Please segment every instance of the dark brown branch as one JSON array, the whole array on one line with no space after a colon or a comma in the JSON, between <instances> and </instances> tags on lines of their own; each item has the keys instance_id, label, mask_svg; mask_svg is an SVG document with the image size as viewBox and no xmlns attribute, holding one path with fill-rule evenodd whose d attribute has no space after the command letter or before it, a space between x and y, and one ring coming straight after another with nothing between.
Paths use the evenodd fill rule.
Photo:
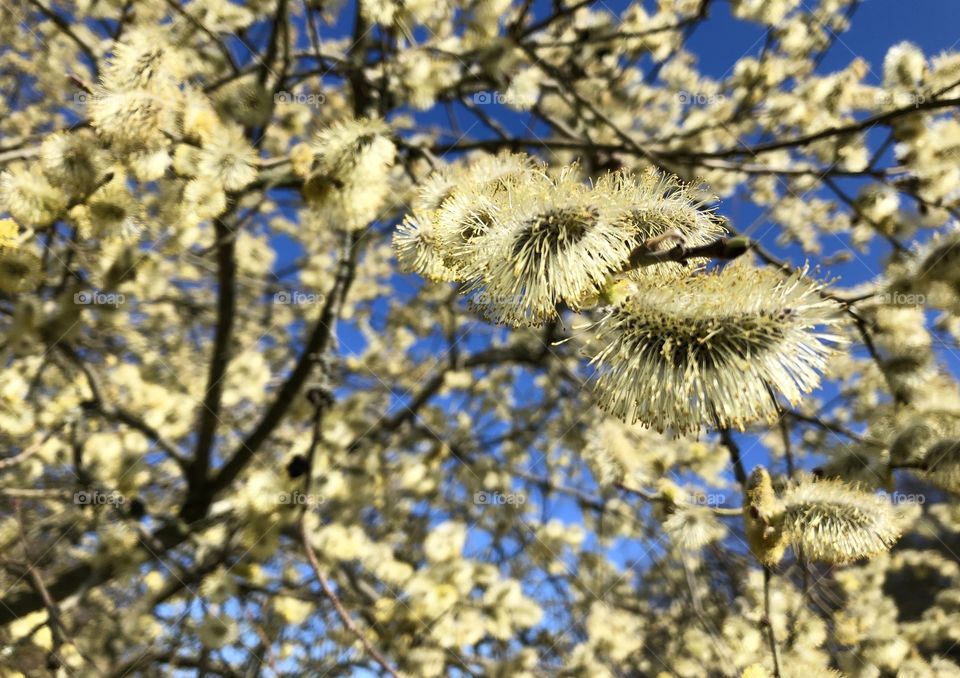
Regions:
<instances>
[{"instance_id":1,"label":"dark brown branch","mask_svg":"<svg viewBox=\"0 0 960 678\"><path fill-rule=\"evenodd\" d=\"M848 196L834 180L828 175L822 177L824 182L838 198L852 210L856 216L870 225L876 233L885 239L897 252L906 252L909 250L902 244L891 234L884 232L882 226L865 215L853 199Z\"/></svg>"},{"instance_id":2,"label":"dark brown branch","mask_svg":"<svg viewBox=\"0 0 960 678\"><path fill-rule=\"evenodd\" d=\"M194 27L204 33L207 37L211 39L216 46L234 75L239 74L239 69L224 41L217 36L200 21L190 13L183 8L178 0L166 0L167 5L190 23Z\"/></svg>"},{"instance_id":3,"label":"dark brown branch","mask_svg":"<svg viewBox=\"0 0 960 678\"><path fill-rule=\"evenodd\" d=\"M74 31L69 22L60 16L37 0L28 0L29 3L37 9L48 19L65 35L79 47L80 49L89 59L94 76L99 76L98 61L97 57L90 46L85 43Z\"/></svg>"},{"instance_id":4,"label":"dark brown branch","mask_svg":"<svg viewBox=\"0 0 960 678\"><path fill-rule=\"evenodd\" d=\"M744 155L756 155L767 152L805 145L830 137L855 133L867 130L877 125L891 122L899 118L919 112L948 108L960 105L960 97L950 99L932 99L915 105L878 114L848 125L832 127L816 132L753 146L742 145L739 147L707 152L662 152L663 157L716 158Z\"/></svg>"},{"instance_id":5,"label":"dark brown branch","mask_svg":"<svg viewBox=\"0 0 960 678\"><path fill-rule=\"evenodd\" d=\"M519 37L520 39L547 28L552 24L565 17L574 15L579 9L593 4L597 0L579 0L581 1L559 9L544 19L531 25L522 31Z\"/></svg>"},{"instance_id":6,"label":"dark brown branch","mask_svg":"<svg viewBox=\"0 0 960 678\"><path fill-rule=\"evenodd\" d=\"M739 446L734 440L729 429L725 428L719 428L719 433L721 441L728 450L730 455L734 470L736 480L743 490L746 487L747 477Z\"/></svg>"},{"instance_id":7,"label":"dark brown branch","mask_svg":"<svg viewBox=\"0 0 960 678\"><path fill-rule=\"evenodd\" d=\"M83 589L99 586L109 581L119 573L118 563L94 557L89 561L72 567L59 574L54 581L46 586L49 597L54 601L61 601ZM43 596L33 590L25 591L10 592L4 599L0 600L0 627L44 607ZM170 549L186 540L189 533L176 524L169 524L158 529L153 535L153 543L150 549L144 547L147 557L151 559L159 558Z\"/></svg>"},{"instance_id":8,"label":"dark brown branch","mask_svg":"<svg viewBox=\"0 0 960 678\"><path fill-rule=\"evenodd\" d=\"M62 621L59 607L51 598L41 576L36 567L35 558L31 551L24 524L20 500L16 499L14 503L17 516L17 524L25 559L25 566L32 586L41 599L47 611L47 619L46 623L50 631L52 640L52 647L48 661L52 661L59 665L59 654L63 645L66 631Z\"/></svg>"},{"instance_id":9,"label":"dark brown branch","mask_svg":"<svg viewBox=\"0 0 960 678\"><path fill-rule=\"evenodd\" d=\"M230 359L230 346L233 334L236 305L236 283L237 267L235 257L236 236L221 218L215 221L217 243L218 277L217 310L217 322L205 393L199 415L197 440L192 460L187 471L188 492L183 511L185 517L196 518L201 517L205 511L207 490L206 485L212 449L219 418L220 407L226 374Z\"/></svg>"},{"instance_id":10,"label":"dark brown branch","mask_svg":"<svg viewBox=\"0 0 960 678\"><path fill-rule=\"evenodd\" d=\"M739 257L753 247L752 240L743 236L738 236L733 238L721 238L710 243L693 247L678 245L670 249L652 251L646 244L638 246L631 253L627 270L650 265L667 262L684 262L690 259L703 258L729 260Z\"/></svg>"},{"instance_id":11,"label":"dark brown branch","mask_svg":"<svg viewBox=\"0 0 960 678\"><path fill-rule=\"evenodd\" d=\"M272 30L265 54L260 60L260 64L257 77L260 84L265 85L268 77L272 72L271 67L272 63L276 60L280 47L281 34L284 33L287 23L287 0L278 0L275 14L272 21ZM273 86L278 87L282 86L283 77L278 77L278 81Z\"/></svg>"},{"instance_id":12,"label":"dark brown branch","mask_svg":"<svg viewBox=\"0 0 960 678\"><path fill-rule=\"evenodd\" d=\"M540 364L551 354L548 347L545 343L541 350L535 351L526 346L501 347L491 348L466 358L458 365L463 369L512 363L536 365ZM420 410L443 386L447 369L443 369L428 379L410 402L394 415L386 418L377 425L375 433L380 440L415 418ZM359 448L375 432L371 430L359 436L352 441L348 449L352 452Z\"/></svg>"},{"instance_id":13,"label":"dark brown branch","mask_svg":"<svg viewBox=\"0 0 960 678\"><path fill-rule=\"evenodd\" d=\"M809 415L793 410L788 410L783 413L784 417L810 424L827 431L844 436L858 443L882 449L888 445L880 440L862 435L837 423L824 420L818 417Z\"/></svg>"}]
</instances>

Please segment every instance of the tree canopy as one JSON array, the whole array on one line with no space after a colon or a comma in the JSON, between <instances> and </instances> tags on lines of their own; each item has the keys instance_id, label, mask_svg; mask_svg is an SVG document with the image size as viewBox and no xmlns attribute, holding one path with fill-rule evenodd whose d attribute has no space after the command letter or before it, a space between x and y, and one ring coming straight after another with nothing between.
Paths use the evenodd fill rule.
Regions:
<instances>
[{"instance_id":1,"label":"tree canopy","mask_svg":"<svg viewBox=\"0 0 960 678\"><path fill-rule=\"evenodd\" d=\"M960 328L960 52L929 54L908 41L888 46L882 65L852 55L839 71L823 65L856 17L859 0L685 0L642 2L463 0L250 0L6 0L0 8L0 676L650 676L665 677L960 676L960 392L957 381ZM688 41L722 9L763 37L718 78Z\"/></svg>"}]
</instances>

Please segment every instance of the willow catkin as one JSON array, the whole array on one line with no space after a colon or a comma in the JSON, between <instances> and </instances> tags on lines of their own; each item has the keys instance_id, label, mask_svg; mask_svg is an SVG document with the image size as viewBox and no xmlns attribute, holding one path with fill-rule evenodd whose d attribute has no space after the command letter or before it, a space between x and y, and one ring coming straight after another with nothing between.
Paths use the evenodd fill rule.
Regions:
<instances>
[{"instance_id":1,"label":"willow catkin","mask_svg":"<svg viewBox=\"0 0 960 678\"><path fill-rule=\"evenodd\" d=\"M0 245L0 290L9 293L18 293L33 290L39 283L42 277L40 258L30 250L14 245Z\"/></svg>"},{"instance_id":2,"label":"willow catkin","mask_svg":"<svg viewBox=\"0 0 960 678\"><path fill-rule=\"evenodd\" d=\"M171 107L171 100L148 90L135 90L112 92L104 90L96 92L89 101L88 111L92 126L101 138L122 154L161 149L170 144L167 135L176 130L175 112Z\"/></svg>"},{"instance_id":3,"label":"willow catkin","mask_svg":"<svg viewBox=\"0 0 960 678\"><path fill-rule=\"evenodd\" d=\"M783 529L783 509L775 494L769 473L762 467L756 467L749 476L745 491L745 499L743 513L746 539L751 551L758 561L767 566L776 565L783 557L788 544Z\"/></svg>"},{"instance_id":4,"label":"willow catkin","mask_svg":"<svg viewBox=\"0 0 960 678\"><path fill-rule=\"evenodd\" d=\"M66 206L65 194L50 184L38 165L27 166L22 164L16 164L0 174L0 210L5 210L17 221L35 228L47 226L55 220Z\"/></svg>"},{"instance_id":5,"label":"willow catkin","mask_svg":"<svg viewBox=\"0 0 960 678\"><path fill-rule=\"evenodd\" d=\"M954 226L944 232L935 234L925 246L920 251L914 275L917 284L921 289L934 282L960 283L960 229Z\"/></svg>"},{"instance_id":6,"label":"willow catkin","mask_svg":"<svg viewBox=\"0 0 960 678\"><path fill-rule=\"evenodd\" d=\"M561 308L577 310L602 302L609 310L595 325L594 364L598 405L625 421L682 433L713 425L741 428L760 420L772 421L776 415L776 393L793 403L816 386L838 335L838 304L820 295L820 287L801 270L787 277L775 270L732 265L715 274L698 271L696 263L658 263L631 271L631 253L641 247L654 251L679 245L694 246L710 242L723 233L697 191L651 169L638 178L622 172L600 178L592 188L580 180L576 166L553 173L527 156L502 154L465 167L442 172L417 196L416 207L395 233L394 246L402 267L432 279L460 282L479 312L493 322L513 326L536 326L557 316ZM345 128L328 139L325 178L340 174Z\"/></svg>"},{"instance_id":7,"label":"willow catkin","mask_svg":"<svg viewBox=\"0 0 960 678\"><path fill-rule=\"evenodd\" d=\"M467 192L495 197L507 191L510 186L534 174L545 172L544 166L525 154L504 151L494 155L483 155L467 163L443 168L433 172L419 186L413 204L414 209L429 209L446 210L449 198ZM453 215L446 223L455 224L457 219Z\"/></svg>"},{"instance_id":8,"label":"willow catkin","mask_svg":"<svg viewBox=\"0 0 960 678\"><path fill-rule=\"evenodd\" d=\"M396 147L391 138L391 128L381 119L364 119L344 120L333 124L318 133L314 141L314 167L304 184L303 191L310 203L319 208L322 215L335 227L348 230L362 229L380 216L390 192L389 172L395 161Z\"/></svg>"},{"instance_id":9,"label":"willow catkin","mask_svg":"<svg viewBox=\"0 0 960 678\"><path fill-rule=\"evenodd\" d=\"M241 128L236 126L222 126L207 136L197 156L196 175L209 177L219 182L226 191L240 191L256 179L258 155L247 140Z\"/></svg>"},{"instance_id":10,"label":"willow catkin","mask_svg":"<svg viewBox=\"0 0 960 678\"><path fill-rule=\"evenodd\" d=\"M559 302L576 309L584 298L599 291L611 273L617 270L628 257L630 233L617 223L617 211L593 196L588 188L569 173L563 173L557 177L519 183L504 199L498 221L483 238L474 238L466 254L479 264L468 279L467 290L484 293L491 299L504 301L490 306L490 317L500 323L512 325L537 325L556 315Z\"/></svg>"},{"instance_id":11,"label":"willow catkin","mask_svg":"<svg viewBox=\"0 0 960 678\"><path fill-rule=\"evenodd\" d=\"M95 188L98 175L98 150L94 144L94 140L88 129L68 132L63 131L52 134L43 141L40 150L40 160L43 172L50 183L61 188L72 197L84 197Z\"/></svg>"},{"instance_id":12,"label":"willow catkin","mask_svg":"<svg viewBox=\"0 0 960 678\"><path fill-rule=\"evenodd\" d=\"M838 481L806 479L788 488L783 495L783 527L797 554L805 560L841 564L876 555L890 549L900 536L898 522L890 502L882 496L862 491Z\"/></svg>"},{"instance_id":13,"label":"willow catkin","mask_svg":"<svg viewBox=\"0 0 960 678\"><path fill-rule=\"evenodd\" d=\"M921 475L935 485L948 491L955 492L960 491L960 439L945 439L936 442L928 448L923 458L924 470Z\"/></svg>"},{"instance_id":14,"label":"willow catkin","mask_svg":"<svg viewBox=\"0 0 960 678\"><path fill-rule=\"evenodd\" d=\"M117 92L141 89L153 91L159 95L174 94L185 71L185 63L178 49L172 45L168 35L161 30L134 28L127 35L123 42L114 43L111 56L102 72L101 83L106 90Z\"/></svg>"},{"instance_id":15,"label":"willow catkin","mask_svg":"<svg viewBox=\"0 0 960 678\"><path fill-rule=\"evenodd\" d=\"M633 234L631 239L633 246L663 238L661 249L681 243L689 247L705 244L725 235L725 230L707 206L714 196L697 190L694 186L681 183L675 176L649 169L638 176L628 172L622 171L603 176L597 182L595 190L599 200L615 203L619 209L618 221L620 226ZM692 269L699 261L658 263L638 269L635 274L646 276L676 275Z\"/></svg>"},{"instance_id":16,"label":"willow catkin","mask_svg":"<svg viewBox=\"0 0 960 678\"><path fill-rule=\"evenodd\" d=\"M817 295L818 287L798 272L786 280L777 271L730 265L720 272L698 275L666 285L656 280L634 282L625 299L597 324L597 339L601 347L593 360L598 372L596 389L600 406L629 423L640 421L661 431L669 427L681 433L712 425L741 428L757 420L773 421L778 414L770 391L784 395L792 404L819 384L819 374L840 337L835 331L838 305Z\"/></svg>"},{"instance_id":17,"label":"willow catkin","mask_svg":"<svg viewBox=\"0 0 960 678\"><path fill-rule=\"evenodd\" d=\"M711 543L715 542L726 536L727 532L725 528L710 509L706 507L680 507L673 511L663 522L663 528L675 545L682 549L690 551L696 551Z\"/></svg>"},{"instance_id":18,"label":"willow catkin","mask_svg":"<svg viewBox=\"0 0 960 678\"><path fill-rule=\"evenodd\" d=\"M406 216L393 234L393 243L399 265L402 270L416 273L431 280L441 282L450 282L459 280L459 274L444 263L444 256L438 240L435 225L435 215L426 211L414 211Z\"/></svg>"}]
</instances>

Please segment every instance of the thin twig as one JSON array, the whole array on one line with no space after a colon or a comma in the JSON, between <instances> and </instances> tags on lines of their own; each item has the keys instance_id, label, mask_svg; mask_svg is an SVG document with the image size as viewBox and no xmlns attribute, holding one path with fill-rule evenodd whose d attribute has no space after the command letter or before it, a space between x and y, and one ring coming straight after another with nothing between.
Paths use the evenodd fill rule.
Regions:
<instances>
[{"instance_id":1,"label":"thin twig","mask_svg":"<svg viewBox=\"0 0 960 678\"><path fill-rule=\"evenodd\" d=\"M771 617L770 594L770 583L772 576L772 572L771 568L765 565L763 569L764 575L764 617L763 624L766 628L768 641L773 659L774 674L775 678L781 678L779 649Z\"/></svg>"},{"instance_id":2,"label":"thin twig","mask_svg":"<svg viewBox=\"0 0 960 678\"><path fill-rule=\"evenodd\" d=\"M236 63L224 41L215 34L192 14L183 8L178 0L166 0L167 5L190 23L194 27L202 32L210 39L220 52L233 74L235 75L239 74L239 69Z\"/></svg>"},{"instance_id":3,"label":"thin twig","mask_svg":"<svg viewBox=\"0 0 960 678\"><path fill-rule=\"evenodd\" d=\"M743 507L731 508L725 508L706 505L695 502L684 502L681 505L687 508L694 509L702 509L707 510L720 517L741 517L743 512ZM663 498L655 492L646 489L628 486L621 482L617 482L612 485L618 489L626 493L634 495L648 502L663 501Z\"/></svg>"},{"instance_id":4,"label":"thin twig","mask_svg":"<svg viewBox=\"0 0 960 678\"><path fill-rule=\"evenodd\" d=\"M66 20L51 9L47 7L37 0L27 0L34 7L56 26L58 30L72 40L88 58L90 62L91 69L95 77L98 76L98 59L91 46L84 42L73 29L70 22Z\"/></svg>"},{"instance_id":5,"label":"thin twig","mask_svg":"<svg viewBox=\"0 0 960 678\"><path fill-rule=\"evenodd\" d=\"M12 456L0 459L0 471L10 468L27 460L41 450L43 446L56 430L62 429L63 423L47 432L41 440L26 448L17 454Z\"/></svg>"},{"instance_id":6,"label":"thin twig","mask_svg":"<svg viewBox=\"0 0 960 678\"><path fill-rule=\"evenodd\" d=\"M379 650L375 648L363 632L359 629L335 592L322 569L310 542L310 535L306 520L307 510L312 503L308 501L304 506L300 518L300 529L303 546L309 562L325 596L332 605L344 625L358 640L367 652L387 673L395 678L400 677ZM306 490L305 494L309 499L312 486L312 462L322 436L322 419L325 411L332 401L328 391L312 398L314 406L314 417L313 436L308 455L305 485Z\"/></svg>"},{"instance_id":7,"label":"thin twig","mask_svg":"<svg viewBox=\"0 0 960 678\"><path fill-rule=\"evenodd\" d=\"M70 344L62 343L56 346L56 351L66 356L81 372L84 376L92 397L91 401L85 401L82 405L93 410L107 419L125 424L143 434L174 459L180 466L185 466L186 458L175 442L167 438L157 429L147 424L145 420L120 406L108 403L100 378L92 366L85 361ZM60 360L53 359L52 363L65 370Z\"/></svg>"}]
</instances>

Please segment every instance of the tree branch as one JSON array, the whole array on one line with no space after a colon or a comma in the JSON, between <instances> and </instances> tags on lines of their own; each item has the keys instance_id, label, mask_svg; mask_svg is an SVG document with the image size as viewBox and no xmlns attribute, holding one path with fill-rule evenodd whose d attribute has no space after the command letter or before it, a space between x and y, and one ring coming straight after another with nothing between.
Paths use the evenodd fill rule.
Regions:
<instances>
[{"instance_id":1,"label":"tree branch","mask_svg":"<svg viewBox=\"0 0 960 678\"><path fill-rule=\"evenodd\" d=\"M701 258L730 260L739 257L753 247L752 240L743 236L738 236L733 238L721 238L707 244L691 247L683 245L678 245L668 250L651 250L648 244L643 244L634 249L631 253L628 266L623 270L629 270L641 267L667 262L685 262L690 259Z\"/></svg>"},{"instance_id":2,"label":"tree branch","mask_svg":"<svg viewBox=\"0 0 960 678\"><path fill-rule=\"evenodd\" d=\"M226 373L230 359L230 346L233 333L236 302L236 281L237 267L235 257L236 236L222 219L215 219L218 264L217 323L206 388L199 415L197 440L193 458L187 470L187 496L183 508L183 514L192 520L202 516L206 509L207 479L214 439L219 418L220 407Z\"/></svg>"},{"instance_id":3,"label":"tree branch","mask_svg":"<svg viewBox=\"0 0 960 678\"><path fill-rule=\"evenodd\" d=\"M102 384L94 369L81 358L72 347L66 344L58 344L56 350L64 354L83 374L92 394L92 400L84 404L100 414L107 419L119 422L141 433L163 450L182 466L186 464L186 458L176 444L168 439L138 416L120 406L108 404L104 397ZM64 369L59 360L54 362Z\"/></svg>"},{"instance_id":4,"label":"tree branch","mask_svg":"<svg viewBox=\"0 0 960 678\"><path fill-rule=\"evenodd\" d=\"M279 424L306 380L313 365L313 356L321 354L325 351L332 337L334 323L342 303L354 280L358 253L357 236L351 233L346 235L335 281L325 300L324 306L294 368L281 387L262 418L253 430L238 447L207 488L206 501L234 480Z\"/></svg>"},{"instance_id":5,"label":"tree branch","mask_svg":"<svg viewBox=\"0 0 960 678\"><path fill-rule=\"evenodd\" d=\"M304 504L299 520L302 542L308 561L324 593L344 625L357 639L372 658L393 678L400 677L380 652L357 626L333 589L317 558L310 540L310 535L306 519L311 503ZM322 436L322 422L324 414L334 400L332 394L325 386L311 389L309 396L314 407L314 417L312 439L308 452L306 477L304 482L305 494L309 499L312 491L313 479L312 467L315 455Z\"/></svg>"}]
</instances>

